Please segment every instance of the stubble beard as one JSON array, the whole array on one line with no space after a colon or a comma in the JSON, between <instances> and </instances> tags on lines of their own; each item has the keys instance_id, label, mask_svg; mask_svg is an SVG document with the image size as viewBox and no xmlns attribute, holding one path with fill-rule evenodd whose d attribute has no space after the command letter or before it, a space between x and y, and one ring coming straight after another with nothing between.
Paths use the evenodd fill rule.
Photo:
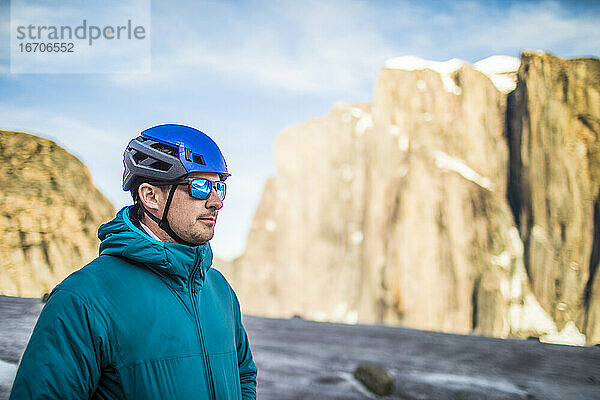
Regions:
<instances>
[{"instance_id":1,"label":"stubble beard","mask_svg":"<svg viewBox=\"0 0 600 400\"><path fill-rule=\"evenodd\" d=\"M198 219L193 226L191 226L186 236L189 236L185 240L197 246L201 245L206 243L212 239L214 235L214 229L215 225L209 226L201 226L205 225L202 221Z\"/></svg>"}]
</instances>

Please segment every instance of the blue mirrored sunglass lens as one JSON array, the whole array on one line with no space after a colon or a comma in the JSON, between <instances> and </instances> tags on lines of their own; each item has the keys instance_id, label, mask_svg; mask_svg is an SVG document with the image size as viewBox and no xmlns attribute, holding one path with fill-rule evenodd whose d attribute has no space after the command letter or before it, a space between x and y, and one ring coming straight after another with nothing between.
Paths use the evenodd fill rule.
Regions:
<instances>
[{"instance_id":1,"label":"blue mirrored sunglass lens","mask_svg":"<svg viewBox=\"0 0 600 400\"><path fill-rule=\"evenodd\" d=\"M214 183L215 189L220 199L223 200L225 199L226 191L226 186L224 182L221 182L219 181Z\"/></svg>"},{"instance_id":2,"label":"blue mirrored sunglass lens","mask_svg":"<svg viewBox=\"0 0 600 400\"><path fill-rule=\"evenodd\" d=\"M211 190L211 186L212 186L210 181L205 179L195 179L191 181L190 186L191 195L196 198L205 199L209 196Z\"/></svg>"}]
</instances>

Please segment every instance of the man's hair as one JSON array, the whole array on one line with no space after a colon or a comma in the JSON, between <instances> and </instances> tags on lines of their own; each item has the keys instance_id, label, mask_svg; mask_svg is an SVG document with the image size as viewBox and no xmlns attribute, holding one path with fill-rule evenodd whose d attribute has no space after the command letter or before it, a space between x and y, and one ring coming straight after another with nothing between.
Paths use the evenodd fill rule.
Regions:
<instances>
[{"instance_id":1,"label":"man's hair","mask_svg":"<svg viewBox=\"0 0 600 400\"><path fill-rule=\"evenodd\" d=\"M131 187L130 192L133 199L134 203L130 213L130 217L132 217L133 222L137 224L143 219L144 213L140 205L141 200L140 200L138 191L141 184L151 182L152 180L148 178L136 177ZM153 147L162 152L178 158L178 152L176 148L158 143L153 146ZM163 194L166 194L169 189L169 185L161 185L158 186Z\"/></svg>"}]
</instances>

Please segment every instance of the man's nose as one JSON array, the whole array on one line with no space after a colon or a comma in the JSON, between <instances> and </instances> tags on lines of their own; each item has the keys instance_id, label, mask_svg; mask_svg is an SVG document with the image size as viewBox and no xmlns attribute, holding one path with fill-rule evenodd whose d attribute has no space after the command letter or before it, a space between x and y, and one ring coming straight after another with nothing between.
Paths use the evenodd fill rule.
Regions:
<instances>
[{"instance_id":1,"label":"man's nose","mask_svg":"<svg viewBox=\"0 0 600 400\"><path fill-rule=\"evenodd\" d=\"M218 195L214 187L213 187L207 199L205 204L206 208L214 208L218 210L223 207L223 202Z\"/></svg>"}]
</instances>

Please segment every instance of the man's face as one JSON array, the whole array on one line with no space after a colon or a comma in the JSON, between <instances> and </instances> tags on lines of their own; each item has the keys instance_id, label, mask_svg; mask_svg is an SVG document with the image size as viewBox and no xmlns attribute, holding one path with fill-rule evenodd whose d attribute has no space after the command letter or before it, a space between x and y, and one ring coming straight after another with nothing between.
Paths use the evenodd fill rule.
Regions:
<instances>
[{"instance_id":1,"label":"man's face","mask_svg":"<svg viewBox=\"0 0 600 400\"><path fill-rule=\"evenodd\" d=\"M189 187L185 185L179 185L175 192L168 213L168 217L169 223L174 232L184 240L197 245L203 244L212 239L217 219L218 210L222 208L223 204L213 187L208 199L200 199L190 196L189 191ZM220 176L215 173L192 173L187 176L188 181L194 178L204 178L213 181L220 181ZM166 195L161 205L161 216L165 205L166 199Z\"/></svg>"}]
</instances>

